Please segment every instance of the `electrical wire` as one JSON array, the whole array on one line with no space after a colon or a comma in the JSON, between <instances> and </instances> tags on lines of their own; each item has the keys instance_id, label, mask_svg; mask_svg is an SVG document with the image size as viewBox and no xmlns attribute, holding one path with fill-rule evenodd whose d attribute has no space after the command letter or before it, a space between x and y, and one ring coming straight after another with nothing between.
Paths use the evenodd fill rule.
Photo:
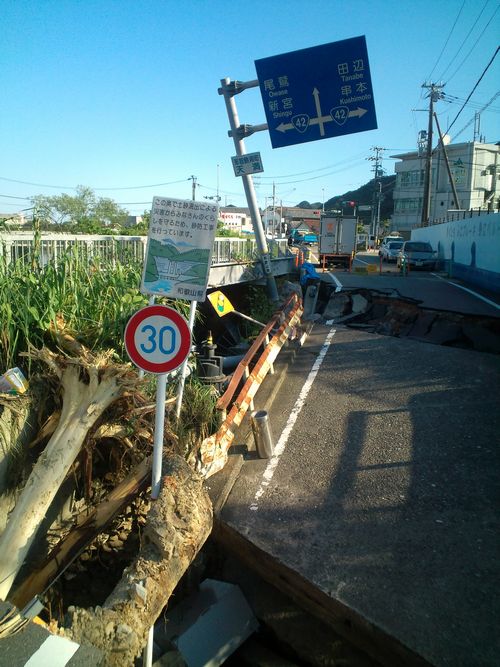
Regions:
<instances>
[{"instance_id":1,"label":"electrical wire","mask_svg":"<svg viewBox=\"0 0 500 667\"><path fill-rule=\"evenodd\" d=\"M443 47L435 63L435 64L430 73L426 78L427 81L430 81L433 73L437 66L446 48L457 23L459 19L463 9L465 5L465 0L463 0L462 6L461 6L453 24Z\"/></svg>"},{"instance_id":2,"label":"electrical wire","mask_svg":"<svg viewBox=\"0 0 500 667\"><path fill-rule=\"evenodd\" d=\"M494 60L500 49L498 46L494 54L485 68L482 73L480 77L474 86L471 92L467 98L457 114L454 119L445 132L446 135L449 131L456 121L462 112L470 98L471 98L476 89Z\"/></svg>"},{"instance_id":3,"label":"electrical wire","mask_svg":"<svg viewBox=\"0 0 500 667\"><path fill-rule=\"evenodd\" d=\"M448 65L442 73L439 78L439 80L443 80L446 73L450 68L453 64L458 56L461 52L470 35L475 27L480 18L485 10L489 0L486 0L480 12L472 26L464 39L459 47L457 51Z\"/></svg>"},{"instance_id":4,"label":"electrical wire","mask_svg":"<svg viewBox=\"0 0 500 667\"><path fill-rule=\"evenodd\" d=\"M349 158L349 160L340 161L329 165L312 170L278 176L269 176L259 175L259 179L272 180L277 180L283 178L289 178L297 176L306 175L313 173L330 169L333 167L342 166L340 165L347 164L354 160L360 159L366 152L362 152Z\"/></svg>"},{"instance_id":5,"label":"electrical wire","mask_svg":"<svg viewBox=\"0 0 500 667\"><path fill-rule=\"evenodd\" d=\"M498 5L490 19L482 31L469 51L455 71L452 75L448 78L447 83L451 81L464 64L468 58L479 42L484 33L493 19L498 10L500 5Z\"/></svg>"},{"instance_id":6,"label":"electrical wire","mask_svg":"<svg viewBox=\"0 0 500 667\"><path fill-rule=\"evenodd\" d=\"M500 91L498 91L490 100L490 101L481 108L475 115L459 132L455 134L454 138L457 139L455 138L461 135L475 120L477 116L478 115L488 107L496 98L500 96Z\"/></svg>"},{"instance_id":7,"label":"electrical wire","mask_svg":"<svg viewBox=\"0 0 500 667\"><path fill-rule=\"evenodd\" d=\"M7 195L0 194L0 197L8 198L13 199L28 200L31 199L27 197L23 197Z\"/></svg>"},{"instance_id":8,"label":"electrical wire","mask_svg":"<svg viewBox=\"0 0 500 667\"><path fill-rule=\"evenodd\" d=\"M466 101L464 99L453 96L449 96L445 93L442 98L444 101L450 104L462 104ZM466 104L466 106L472 109L483 110L490 105L491 101L486 105L480 102L471 101ZM488 110L493 113L500 113L500 107L493 107Z\"/></svg>"},{"instance_id":9,"label":"electrical wire","mask_svg":"<svg viewBox=\"0 0 500 667\"><path fill-rule=\"evenodd\" d=\"M127 190L142 189L172 185L186 182L188 179L183 179L175 181L138 186L116 187L110 187L102 188L92 187L91 189L95 191L102 191ZM47 188L67 190L77 190L79 187L47 184L23 181L0 176L0 180L20 184Z\"/></svg>"}]
</instances>

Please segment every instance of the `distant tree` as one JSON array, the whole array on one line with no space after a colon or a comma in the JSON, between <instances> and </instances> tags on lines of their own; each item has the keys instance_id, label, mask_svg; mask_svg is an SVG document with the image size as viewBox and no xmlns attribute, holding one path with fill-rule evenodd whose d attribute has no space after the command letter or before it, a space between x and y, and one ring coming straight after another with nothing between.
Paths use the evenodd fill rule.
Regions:
<instances>
[{"instance_id":1,"label":"distant tree","mask_svg":"<svg viewBox=\"0 0 500 667\"><path fill-rule=\"evenodd\" d=\"M217 223L216 236L221 237L227 237L232 236L232 232L227 228L224 226L224 222L222 219L218 219Z\"/></svg>"},{"instance_id":2,"label":"distant tree","mask_svg":"<svg viewBox=\"0 0 500 667\"><path fill-rule=\"evenodd\" d=\"M128 212L111 199L97 197L91 188L79 185L76 190L76 195L69 195L65 193L60 195L50 196L40 195L33 198L32 202L34 207L39 211L43 211L44 227L54 223L59 226L63 225L68 230L86 233L97 233L106 230L109 234L109 228L122 226L127 218Z\"/></svg>"}]
</instances>

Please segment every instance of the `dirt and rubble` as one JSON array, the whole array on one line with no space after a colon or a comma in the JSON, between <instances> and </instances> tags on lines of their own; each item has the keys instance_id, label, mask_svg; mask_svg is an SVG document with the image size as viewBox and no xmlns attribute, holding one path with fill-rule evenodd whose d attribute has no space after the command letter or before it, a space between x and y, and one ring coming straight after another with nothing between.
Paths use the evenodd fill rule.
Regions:
<instances>
[{"instance_id":1,"label":"dirt and rubble","mask_svg":"<svg viewBox=\"0 0 500 667\"><path fill-rule=\"evenodd\" d=\"M423 307L420 301L401 296L397 291L383 291L364 289L354 289L332 294L327 302L319 305L319 311L323 319L333 319L335 323L384 335L409 338L429 343L496 354L500 354L500 318L478 315L463 314L456 312Z\"/></svg>"},{"instance_id":2,"label":"dirt and rubble","mask_svg":"<svg viewBox=\"0 0 500 667\"><path fill-rule=\"evenodd\" d=\"M48 594L46 620L66 626L65 633L79 641L88 641L106 650L106 664L131 664L144 642L147 631L166 604L175 588L175 600L182 598L186 577L182 576L207 538L211 528L211 506L207 501L197 476L182 470L184 464L176 463L175 494L170 495L166 505L152 511L147 489L138 490L110 523L73 558ZM346 326L385 335L411 338L435 344L471 349L496 354L500 354L500 319L422 308L421 302L403 297L396 292L361 289L354 289L332 294L318 304L318 316ZM284 601L281 611L272 611L275 593L268 590L268 601L265 594L252 602L261 622L260 636L250 641L247 657L243 651L240 658L261 665L251 652L259 648L271 651L293 664L331 664L359 666L376 664L355 649L326 633L322 640L318 637L315 643L317 657L307 653L307 647L297 641L297 622L314 625L318 623L299 610L291 612ZM80 494L80 503L98 505L106 496L107 491L122 480L121 462L132 455L123 428L106 434L102 425L92 432L94 446L84 449L71 474L80 475L85 488ZM196 537L186 539L190 528L197 525L191 512L179 507L176 493L193 483L197 486L196 510L203 518ZM197 577L229 574L203 562L203 555L188 572L198 569ZM288 614L296 620L292 623L282 622L288 629L281 635L273 630L273 618L286 618ZM182 557L182 549L187 550L181 567L174 564L174 576L165 571L164 561ZM168 525L182 534L182 546L173 550L175 536L161 527L166 516ZM115 443L108 449L109 460L105 461L95 444L101 434L104 443ZM141 423L143 443L151 440L151 424ZM122 407L144 408L144 399L134 404L129 397L122 399ZM48 533L48 546L54 547L65 533L57 530L52 537ZM91 478L96 465L104 469L111 462L113 467L100 477ZM253 588L240 577L240 584L251 599ZM175 442L171 446L170 466L175 460ZM144 618L139 627L136 622L139 617ZM107 426L116 426L116 419ZM173 652L175 661L181 659Z\"/></svg>"}]
</instances>

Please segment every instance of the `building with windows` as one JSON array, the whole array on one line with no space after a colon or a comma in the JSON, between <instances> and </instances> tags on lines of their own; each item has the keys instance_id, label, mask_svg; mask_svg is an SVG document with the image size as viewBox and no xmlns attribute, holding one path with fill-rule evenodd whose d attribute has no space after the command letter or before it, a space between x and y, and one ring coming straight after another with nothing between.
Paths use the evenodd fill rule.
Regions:
<instances>
[{"instance_id":1,"label":"building with windows","mask_svg":"<svg viewBox=\"0 0 500 667\"><path fill-rule=\"evenodd\" d=\"M265 232L269 235L275 237L280 237L290 233L294 229L301 231L319 233L321 210L293 207L288 207L280 205L274 206L269 206L260 212ZM239 233L253 233L253 228L248 208L228 206L219 208L219 218L223 223L225 228L231 231Z\"/></svg>"},{"instance_id":2,"label":"building with windows","mask_svg":"<svg viewBox=\"0 0 500 667\"><path fill-rule=\"evenodd\" d=\"M18 228L23 227L29 223L23 212L17 213L4 213L0 212L0 223L6 228Z\"/></svg>"},{"instance_id":3,"label":"building with windows","mask_svg":"<svg viewBox=\"0 0 500 667\"><path fill-rule=\"evenodd\" d=\"M249 209L241 207L228 206L219 208L219 219L222 220L224 228L225 228L232 232L239 233L253 233L253 228Z\"/></svg>"},{"instance_id":4,"label":"building with windows","mask_svg":"<svg viewBox=\"0 0 500 667\"><path fill-rule=\"evenodd\" d=\"M474 142L449 144L445 147L458 198L458 210L492 210L499 207L499 191L500 167L499 163L500 145ZM421 225L426 158L425 154L417 151L391 156L401 161L395 164L396 182L394 193L394 211L391 222L391 230L406 232ZM430 207L430 222L443 220L457 208L446 165L443 148L440 146L434 149L432 157Z\"/></svg>"}]
</instances>

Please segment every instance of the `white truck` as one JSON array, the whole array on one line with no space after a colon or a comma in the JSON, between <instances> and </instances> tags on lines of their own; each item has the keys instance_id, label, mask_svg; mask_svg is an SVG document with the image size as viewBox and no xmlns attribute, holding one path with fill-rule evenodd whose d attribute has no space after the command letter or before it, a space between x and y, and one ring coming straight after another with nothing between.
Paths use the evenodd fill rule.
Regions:
<instances>
[{"instance_id":1,"label":"white truck","mask_svg":"<svg viewBox=\"0 0 500 667\"><path fill-rule=\"evenodd\" d=\"M357 227L358 221L356 217L345 217L334 214L325 213L321 215L320 226L320 234L319 249L320 261L323 267L341 266L349 270L356 251L356 245Z\"/></svg>"}]
</instances>

